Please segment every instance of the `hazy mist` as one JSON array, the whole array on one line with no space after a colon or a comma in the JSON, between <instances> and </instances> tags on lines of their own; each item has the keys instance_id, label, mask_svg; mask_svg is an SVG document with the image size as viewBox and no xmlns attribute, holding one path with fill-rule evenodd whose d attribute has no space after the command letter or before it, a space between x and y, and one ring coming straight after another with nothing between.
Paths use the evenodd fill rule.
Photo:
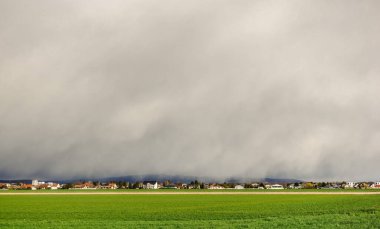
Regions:
<instances>
[{"instance_id":1,"label":"hazy mist","mask_svg":"<svg viewBox=\"0 0 380 229\"><path fill-rule=\"evenodd\" d=\"M0 178L43 178L98 177L141 174L165 174L218 177L274 177L283 178L343 180L380 179L380 13L380 2L367 0L359 1L340 0L256 1L245 0L229 1L208 0L186 1L165 0L107 1L26 1L0 0Z\"/></svg>"}]
</instances>

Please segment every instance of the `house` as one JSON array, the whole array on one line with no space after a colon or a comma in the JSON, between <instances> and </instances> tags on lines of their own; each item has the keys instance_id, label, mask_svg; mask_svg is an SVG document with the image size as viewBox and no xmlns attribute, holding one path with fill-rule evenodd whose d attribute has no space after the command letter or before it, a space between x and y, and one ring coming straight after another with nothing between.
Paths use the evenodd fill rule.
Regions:
<instances>
[{"instance_id":1,"label":"house","mask_svg":"<svg viewBox=\"0 0 380 229\"><path fill-rule=\"evenodd\" d=\"M252 188L256 189L259 188L260 185L257 183L252 183L251 185L251 189Z\"/></svg>"},{"instance_id":2,"label":"house","mask_svg":"<svg viewBox=\"0 0 380 229\"><path fill-rule=\"evenodd\" d=\"M32 185L34 186L38 186L39 183L38 180L32 180Z\"/></svg>"},{"instance_id":3,"label":"house","mask_svg":"<svg viewBox=\"0 0 380 229\"><path fill-rule=\"evenodd\" d=\"M7 190L11 185L8 183L0 183L0 189L2 189Z\"/></svg>"},{"instance_id":4,"label":"house","mask_svg":"<svg viewBox=\"0 0 380 229\"><path fill-rule=\"evenodd\" d=\"M268 189L284 189L283 185L278 184L274 184L269 186L271 187Z\"/></svg>"},{"instance_id":5,"label":"house","mask_svg":"<svg viewBox=\"0 0 380 229\"><path fill-rule=\"evenodd\" d=\"M40 184L37 186L35 186L39 189L49 189L49 185L47 184Z\"/></svg>"},{"instance_id":6,"label":"house","mask_svg":"<svg viewBox=\"0 0 380 229\"><path fill-rule=\"evenodd\" d=\"M109 183L108 185L109 189L117 189L118 187L116 183Z\"/></svg>"},{"instance_id":7,"label":"house","mask_svg":"<svg viewBox=\"0 0 380 229\"><path fill-rule=\"evenodd\" d=\"M27 190L36 190L36 188L31 184L21 184L20 189Z\"/></svg>"},{"instance_id":8,"label":"house","mask_svg":"<svg viewBox=\"0 0 380 229\"><path fill-rule=\"evenodd\" d=\"M95 187L93 183L91 182L84 182L86 183L75 184L73 189L95 189Z\"/></svg>"},{"instance_id":9,"label":"house","mask_svg":"<svg viewBox=\"0 0 380 229\"><path fill-rule=\"evenodd\" d=\"M288 189L301 189L302 187L303 186L298 183L292 183L288 185Z\"/></svg>"},{"instance_id":10,"label":"house","mask_svg":"<svg viewBox=\"0 0 380 229\"><path fill-rule=\"evenodd\" d=\"M237 185L233 188L238 189L244 189L244 186L240 185Z\"/></svg>"},{"instance_id":11,"label":"house","mask_svg":"<svg viewBox=\"0 0 380 229\"><path fill-rule=\"evenodd\" d=\"M331 187L335 189L339 189L340 188L339 184L335 183L333 183L332 182Z\"/></svg>"},{"instance_id":12,"label":"house","mask_svg":"<svg viewBox=\"0 0 380 229\"><path fill-rule=\"evenodd\" d=\"M226 189L224 187L216 184L213 184L209 186L208 189Z\"/></svg>"},{"instance_id":13,"label":"house","mask_svg":"<svg viewBox=\"0 0 380 229\"><path fill-rule=\"evenodd\" d=\"M188 184L187 187L187 189L195 189L194 185Z\"/></svg>"},{"instance_id":14,"label":"house","mask_svg":"<svg viewBox=\"0 0 380 229\"><path fill-rule=\"evenodd\" d=\"M354 188L355 186L355 182L346 182L346 184L344 186L345 190L346 189Z\"/></svg>"},{"instance_id":15,"label":"house","mask_svg":"<svg viewBox=\"0 0 380 229\"><path fill-rule=\"evenodd\" d=\"M52 190L56 190L61 188L61 185L57 183L51 183L53 184L48 184L49 188Z\"/></svg>"},{"instance_id":16,"label":"house","mask_svg":"<svg viewBox=\"0 0 380 229\"><path fill-rule=\"evenodd\" d=\"M370 188L379 189L380 189L380 182L377 182L373 183L370 187Z\"/></svg>"},{"instance_id":17,"label":"house","mask_svg":"<svg viewBox=\"0 0 380 229\"><path fill-rule=\"evenodd\" d=\"M116 183L111 182L109 183L104 183L100 185L97 186L97 188L104 189L118 189L118 187Z\"/></svg>"},{"instance_id":18,"label":"house","mask_svg":"<svg viewBox=\"0 0 380 229\"><path fill-rule=\"evenodd\" d=\"M158 182L156 181L144 181L143 184L143 188L146 189L158 189Z\"/></svg>"}]
</instances>

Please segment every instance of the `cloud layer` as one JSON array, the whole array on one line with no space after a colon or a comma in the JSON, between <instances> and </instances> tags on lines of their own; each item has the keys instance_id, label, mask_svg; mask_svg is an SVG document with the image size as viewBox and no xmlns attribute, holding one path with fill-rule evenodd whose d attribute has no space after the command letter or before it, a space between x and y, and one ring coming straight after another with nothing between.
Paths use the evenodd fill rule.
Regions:
<instances>
[{"instance_id":1,"label":"cloud layer","mask_svg":"<svg viewBox=\"0 0 380 229\"><path fill-rule=\"evenodd\" d=\"M82 176L106 176L156 173L165 174L223 177L237 176L248 177L284 177L304 179L380 179L380 104L378 100L380 93L380 18L378 1L209 1L148 1L16 1L1 0L0 8L0 177L7 178L66 178Z\"/></svg>"}]
</instances>

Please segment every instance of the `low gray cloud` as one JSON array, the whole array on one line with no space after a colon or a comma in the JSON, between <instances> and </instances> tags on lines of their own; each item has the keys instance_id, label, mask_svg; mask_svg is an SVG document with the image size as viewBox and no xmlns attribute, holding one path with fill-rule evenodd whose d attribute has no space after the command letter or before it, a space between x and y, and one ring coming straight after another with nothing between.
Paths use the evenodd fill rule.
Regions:
<instances>
[{"instance_id":1,"label":"low gray cloud","mask_svg":"<svg viewBox=\"0 0 380 229\"><path fill-rule=\"evenodd\" d=\"M248 178L277 177L308 179L344 179L348 180L379 179L380 143L380 77L380 18L378 1L228 1L205 0L199 1L116 1L16 1L0 0L0 177L7 178L60 178L141 174L166 174L223 177L239 176Z\"/></svg>"}]
</instances>

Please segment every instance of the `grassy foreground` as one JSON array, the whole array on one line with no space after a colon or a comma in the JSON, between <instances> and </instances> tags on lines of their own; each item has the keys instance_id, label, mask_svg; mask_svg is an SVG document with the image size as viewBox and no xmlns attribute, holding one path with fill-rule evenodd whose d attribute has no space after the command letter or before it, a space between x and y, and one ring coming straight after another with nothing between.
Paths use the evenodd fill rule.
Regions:
<instances>
[{"instance_id":1,"label":"grassy foreground","mask_svg":"<svg viewBox=\"0 0 380 229\"><path fill-rule=\"evenodd\" d=\"M0 196L0 228L117 228L152 227L171 228L186 227L207 228L222 227L226 228L237 227L244 228L248 227L263 228L283 227L300 228L338 227L345 228L380 228L380 195L304 195L297 195L80 195L65 195L31 196L21 195Z\"/></svg>"}]
</instances>

